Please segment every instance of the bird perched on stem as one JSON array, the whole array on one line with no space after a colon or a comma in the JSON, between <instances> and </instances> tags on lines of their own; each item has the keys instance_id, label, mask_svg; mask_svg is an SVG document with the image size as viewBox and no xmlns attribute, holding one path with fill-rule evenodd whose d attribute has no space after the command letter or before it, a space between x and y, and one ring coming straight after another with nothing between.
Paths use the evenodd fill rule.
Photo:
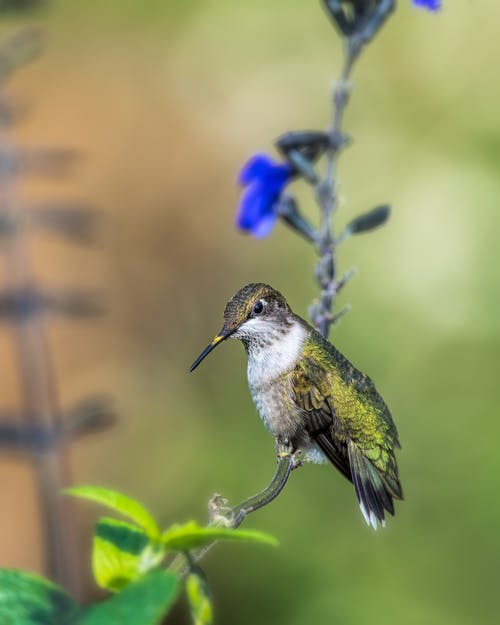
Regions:
<instances>
[{"instance_id":1,"label":"bird perched on stem","mask_svg":"<svg viewBox=\"0 0 500 625\"><path fill-rule=\"evenodd\" d=\"M348 479L353 482L360 508L367 523L376 529L378 523L385 525L385 511L394 514L393 499L403 499L394 450L400 447L397 431L388 408L369 377L358 370L314 328L293 312L282 295L270 286L262 283L253 283L241 288L226 305L223 328L191 366L190 372L219 344L227 338L242 340L248 356L248 382L252 398L265 426L281 447L285 446L299 461L322 462L329 461Z\"/></svg>"}]
</instances>

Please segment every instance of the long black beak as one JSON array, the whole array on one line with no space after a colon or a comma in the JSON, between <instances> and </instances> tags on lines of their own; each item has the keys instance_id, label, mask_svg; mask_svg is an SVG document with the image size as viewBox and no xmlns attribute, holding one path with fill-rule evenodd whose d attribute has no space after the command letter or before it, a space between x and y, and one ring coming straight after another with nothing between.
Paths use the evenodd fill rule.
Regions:
<instances>
[{"instance_id":1,"label":"long black beak","mask_svg":"<svg viewBox=\"0 0 500 625\"><path fill-rule=\"evenodd\" d=\"M189 372L194 371L202 361L218 344L230 336L231 332L228 331L223 328L219 334L215 336L211 342L202 352L190 367Z\"/></svg>"}]
</instances>

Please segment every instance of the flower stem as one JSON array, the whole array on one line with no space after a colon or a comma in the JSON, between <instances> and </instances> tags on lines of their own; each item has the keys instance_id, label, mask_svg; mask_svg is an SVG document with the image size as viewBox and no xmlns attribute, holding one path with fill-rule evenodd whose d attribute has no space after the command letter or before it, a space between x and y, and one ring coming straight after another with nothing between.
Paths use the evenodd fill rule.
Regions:
<instances>
[{"instance_id":1,"label":"flower stem","mask_svg":"<svg viewBox=\"0 0 500 625\"><path fill-rule=\"evenodd\" d=\"M336 176L338 155L346 142L342 132L342 128L344 113L349 100L351 87L350 78L355 60L359 56L359 51L355 52L347 40L344 49L344 61L340 77L333 91L333 113L331 125L329 129L331 144L325 155L326 161L324 176L316 186L316 199L321 211L320 233L317 245L317 249L320 259L316 266L316 277L321 290L319 302L312 306L310 313L312 322L321 334L326 338L335 319L333 313L335 298L339 288L336 278L336 243L333 227L333 216L338 204L338 187Z\"/></svg>"}]
</instances>

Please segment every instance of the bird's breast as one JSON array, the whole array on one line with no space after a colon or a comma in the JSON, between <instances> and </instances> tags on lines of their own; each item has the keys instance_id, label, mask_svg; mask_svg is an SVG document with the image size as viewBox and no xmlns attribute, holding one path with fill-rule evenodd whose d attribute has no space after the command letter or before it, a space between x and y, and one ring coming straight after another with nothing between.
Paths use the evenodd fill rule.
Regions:
<instances>
[{"instance_id":1,"label":"bird's breast","mask_svg":"<svg viewBox=\"0 0 500 625\"><path fill-rule=\"evenodd\" d=\"M291 380L291 373L295 367L302 350L302 346L307 334L306 329L298 324L290 329L280 340L274 341L267 345L254 350L250 349L248 355L248 366L247 371L249 388L253 401L266 428L275 436L293 438L294 434L300 426L299 413L293 400L293 392Z\"/></svg>"}]
</instances>

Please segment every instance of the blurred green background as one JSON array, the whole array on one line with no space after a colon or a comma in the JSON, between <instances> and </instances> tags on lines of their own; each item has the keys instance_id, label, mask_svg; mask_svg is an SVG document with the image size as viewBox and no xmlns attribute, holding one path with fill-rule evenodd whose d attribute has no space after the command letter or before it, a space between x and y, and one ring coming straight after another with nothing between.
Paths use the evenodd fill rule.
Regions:
<instances>
[{"instance_id":1,"label":"blurred green background","mask_svg":"<svg viewBox=\"0 0 500 625\"><path fill-rule=\"evenodd\" d=\"M29 104L30 111L14 134L24 144L75 146L84 156L73 178L55 184L37 178L24 185L27 197L83 197L107 214L96 250L80 249L36 236L32 241L39 278L47 284L79 284L106 292L109 314L94 324L53 323L50 331L65 405L92 391L113 393L122 422L112 431L80 442L72 452L75 482L115 487L146 502L165 524L190 518L205 519L207 499L217 490L235 502L263 487L274 469L273 442L259 421L247 392L244 351L236 342L217 350L192 377L185 370L220 326L224 302L247 281L267 281L281 290L302 316L315 293L312 250L280 224L268 240L255 241L236 232L233 223L239 195L234 180L243 161L256 150L269 150L274 137L287 130L326 127L330 117L329 90L342 60L338 38L318 3L295 0L256 1L58 0L27 16L7 15L1 29L7 33L28 22L43 25L48 40L45 55L14 78L9 93ZM351 485L330 467L307 466L296 472L278 500L247 523L276 535L282 544L278 550L235 545L220 546L205 560L219 624L306 625L310 623L440 625L497 624L500 545L498 374L500 338L500 270L498 251L500 224L500 84L498 77L500 3L493 0L453 0L437 16L413 9L406 1L358 65L345 125L355 142L340 160L342 202L336 227L378 203L391 202L394 216L384 230L349 241L340 251L340 269L356 265L360 272L341 298L354 309L333 332L332 340L355 364L372 376L393 412L401 436L400 470L406 498L385 530L375 533L364 525ZM16 458L1 457L0 565L42 570L38 519L30 470ZM14 409L20 395L8 331L0 333L3 408ZM89 534L96 512L82 505L79 509L85 573L90 580ZM316 209L299 183L296 189L312 219ZM182 606L171 622L188 622Z\"/></svg>"}]
</instances>

